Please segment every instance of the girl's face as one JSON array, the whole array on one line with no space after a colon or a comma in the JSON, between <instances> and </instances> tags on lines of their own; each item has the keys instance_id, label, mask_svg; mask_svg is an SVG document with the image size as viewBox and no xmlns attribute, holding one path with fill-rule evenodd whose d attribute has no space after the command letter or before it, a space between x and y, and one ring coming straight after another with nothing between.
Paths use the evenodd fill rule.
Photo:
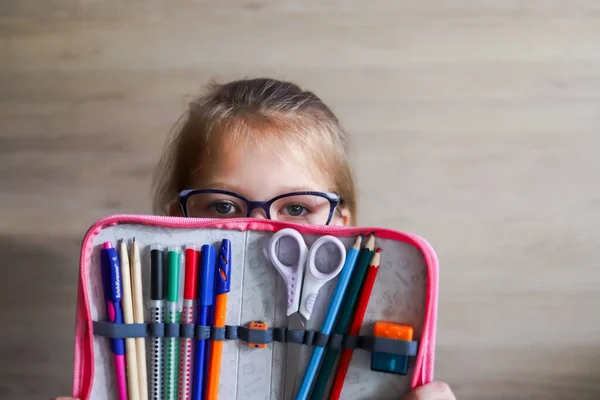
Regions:
<instances>
[{"instance_id":1,"label":"girl's face","mask_svg":"<svg viewBox=\"0 0 600 400\"><path fill-rule=\"evenodd\" d=\"M250 146L243 146L233 148L220 156L218 162L209 167L211 173L204 175L201 169L195 178L192 189L218 189L236 193L251 201L267 201L283 194L302 191L331 192L332 180L320 173L308 173L310 169L304 166L313 162L307 155L294 152L283 156L269 149L260 149ZM295 220L293 217L312 214L317 221L306 221L312 223L325 224L330 212L330 204L327 199L315 197L307 209L303 209L299 204L305 204L297 197L291 197L275 203L270 209L271 219ZM188 214L191 214L191 207L211 208L211 217L230 217L240 212L239 208L245 207L238 200L232 197L224 203L222 197L210 200L210 195L206 195L204 199L193 202L188 200ZM351 219L348 210L338 208L332 215L329 225L348 225ZM267 218L265 211L258 206L252 211L250 216L256 218ZM182 215L177 204L172 210L171 214Z\"/></svg>"}]
</instances>

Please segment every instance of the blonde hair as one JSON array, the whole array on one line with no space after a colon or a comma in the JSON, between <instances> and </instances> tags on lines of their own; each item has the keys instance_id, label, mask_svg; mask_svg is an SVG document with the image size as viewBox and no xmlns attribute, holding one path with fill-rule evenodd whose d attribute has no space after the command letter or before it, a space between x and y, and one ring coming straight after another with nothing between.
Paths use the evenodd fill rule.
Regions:
<instances>
[{"instance_id":1,"label":"blonde hair","mask_svg":"<svg viewBox=\"0 0 600 400\"><path fill-rule=\"evenodd\" d=\"M206 94L194 100L187 111L179 120L165 147L155 173L153 185L153 210L155 214L166 214L168 205L177 200L178 192L188 188L198 173L208 174L214 162L213 155L220 153L224 146L238 145L242 142L262 147L269 146L282 156L282 148L308 153L315 163L309 168L330 176L334 187L327 189L341 196L340 209L347 209L351 217L351 224L355 224L357 203L354 182L348 158L348 144L347 135L333 112L312 92L303 90L293 83L273 79L261 78L238 80L223 84L210 84Z\"/></svg>"}]
</instances>

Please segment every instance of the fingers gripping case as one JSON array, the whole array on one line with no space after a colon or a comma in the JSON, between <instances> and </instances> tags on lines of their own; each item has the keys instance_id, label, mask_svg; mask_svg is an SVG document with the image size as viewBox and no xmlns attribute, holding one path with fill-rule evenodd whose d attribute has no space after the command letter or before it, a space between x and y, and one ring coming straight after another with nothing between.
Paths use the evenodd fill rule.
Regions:
<instances>
[{"instance_id":1,"label":"fingers gripping case","mask_svg":"<svg viewBox=\"0 0 600 400\"><path fill-rule=\"evenodd\" d=\"M95 329L97 322L107 320L100 268L100 252L104 242L135 241L140 248L144 323L152 325L150 293L150 249L152 245L181 246L192 243L199 247L209 243L217 248L223 239L231 241L231 271L225 321L228 333L223 340L218 395L219 399L283 399L286 384L285 373L287 344L280 333L288 326L286 291L284 281L268 258L266 250L274 233L290 227L301 233L308 248L320 237L330 235L339 238L349 250L358 235L368 236L373 232L376 237L376 247L381 249L381 261L357 340L353 341L353 351L340 398L345 399L399 399L411 389L433 381L438 292L438 262L432 247L417 235L378 228L296 225L266 220L244 219L197 219L135 215L115 215L98 220L88 231L83 240L81 252L74 354L73 397L81 399L119 399L111 349L110 338ZM378 321L388 321L413 326L414 354L408 354L408 369L405 375L377 371L372 365L374 324ZM319 293L310 319L306 323L305 330L319 333L339 276L323 286ZM230 333L236 331L239 326L257 330L272 329L269 342L262 345L253 345ZM302 344L302 351L310 356L317 346L334 346L333 336L325 336L319 341ZM148 329L145 335L147 370L149 375L153 369L151 353L155 330ZM316 256L316 264L326 269L333 256L325 249ZM179 312L183 310L183 284L185 277L180 274ZM306 369L306 359L298 366L297 379L302 379ZM328 382L328 388L322 398L327 398L335 370ZM338 347L349 343L345 337L336 342ZM152 379L148 376L148 393L152 396ZM281 246L280 256L293 253ZM168 338L180 341L190 340L184 337Z\"/></svg>"}]
</instances>

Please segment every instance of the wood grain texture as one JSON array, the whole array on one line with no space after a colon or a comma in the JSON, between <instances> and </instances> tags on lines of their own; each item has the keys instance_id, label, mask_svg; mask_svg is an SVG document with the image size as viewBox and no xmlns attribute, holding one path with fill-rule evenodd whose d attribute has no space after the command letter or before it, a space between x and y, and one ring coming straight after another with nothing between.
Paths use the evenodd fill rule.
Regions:
<instances>
[{"instance_id":1,"label":"wood grain texture","mask_svg":"<svg viewBox=\"0 0 600 400\"><path fill-rule=\"evenodd\" d=\"M293 80L317 92L334 108L351 134L356 173L360 190L360 223L416 232L432 242L442 262L436 378L450 382L459 399L600 399L600 272L597 265L600 251L600 158L600 3L595 0L566 1L546 0L331 1L279 2L264 0L129 2L3 0L0 6L0 247L3 253L0 318L0 399L46 398L70 392L74 311L79 241L90 224L103 215L122 212L148 213L150 177L167 132L188 103L208 80L264 75Z\"/></svg>"}]
</instances>

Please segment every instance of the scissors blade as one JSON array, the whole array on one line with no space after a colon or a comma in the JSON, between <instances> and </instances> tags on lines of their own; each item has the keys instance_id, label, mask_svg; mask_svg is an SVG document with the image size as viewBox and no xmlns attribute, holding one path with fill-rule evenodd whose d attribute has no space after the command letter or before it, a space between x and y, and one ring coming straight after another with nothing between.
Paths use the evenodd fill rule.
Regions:
<instances>
[{"instance_id":1,"label":"scissors blade","mask_svg":"<svg viewBox=\"0 0 600 400\"><path fill-rule=\"evenodd\" d=\"M296 381L301 367L300 363L302 360L302 344L287 343L284 391L284 400L290 400L294 398L298 384ZM296 312L289 317L288 322L288 329L293 330L305 330L305 325L304 320L298 312Z\"/></svg>"}]
</instances>

